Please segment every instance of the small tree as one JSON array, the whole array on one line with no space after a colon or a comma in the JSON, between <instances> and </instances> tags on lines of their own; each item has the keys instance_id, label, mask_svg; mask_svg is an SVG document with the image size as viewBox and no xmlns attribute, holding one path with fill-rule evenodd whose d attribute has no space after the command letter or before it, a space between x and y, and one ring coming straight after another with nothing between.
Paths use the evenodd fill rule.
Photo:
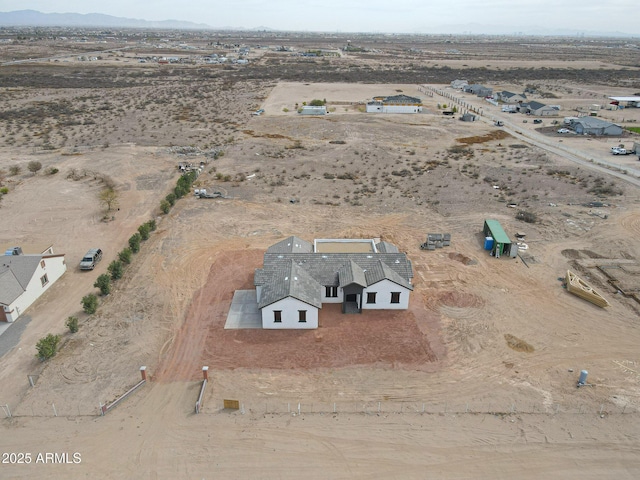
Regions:
<instances>
[{"instance_id":1,"label":"small tree","mask_svg":"<svg viewBox=\"0 0 640 480\"><path fill-rule=\"evenodd\" d=\"M169 193L165 198L166 201L173 207L176 201L176 195L173 193Z\"/></svg>"},{"instance_id":2,"label":"small tree","mask_svg":"<svg viewBox=\"0 0 640 480\"><path fill-rule=\"evenodd\" d=\"M21 172L22 168L20 165L12 165L14 166L10 166L9 169L10 175L14 176L19 174Z\"/></svg>"},{"instance_id":3,"label":"small tree","mask_svg":"<svg viewBox=\"0 0 640 480\"><path fill-rule=\"evenodd\" d=\"M314 99L308 104L311 106L323 106L326 104L326 100Z\"/></svg>"},{"instance_id":4,"label":"small tree","mask_svg":"<svg viewBox=\"0 0 640 480\"><path fill-rule=\"evenodd\" d=\"M139 226L138 229L139 235L140 233L141 240L145 241L149 238L151 230L150 226L146 223Z\"/></svg>"},{"instance_id":5,"label":"small tree","mask_svg":"<svg viewBox=\"0 0 640 480\"><path fill-rule=\"evenodd\" d=\"M98 300L96 294L88 294L82 298L81 303L83 307L84 312L90 315L94 314L97 310L98 306Z\"/></svg>"},{"instance_id":6,"label":"small tree","mask_svg":"<svg viewBox=\"0 0 640 480\"><path fill-rule=\"evenodd\" d=\"M119 203L119 195L117 191L110 187L103 189L99 194L99 199L101 204L105 206L108 212L117 207Z\"/></svg>"},{"instance_id":7,"label":"small tree","mask_svg":"<svg viewBox=\"0 0 640 480\"><path fill-rule=\"evenodd\" d=\"M129 248L124 248L118 255L119 260L124 264L127 265L131 263L132 255L132 250Z\"/></svg>"},{"instance_id":8,"label":"small tree","mask_svg":"<svg viewBox=\"0 0 640 480\"><path fill-rule=\"evenodd\" d=\"M64 324L70 329L68 330L72 333L76 333L79 329L78 325L78 321L77 317L71 316L69 316Z\"/></svg>"},{"instance_id":9,"label":"small tree","mask_svg":"<svg viewBox=\"0 0 640 480\"><path fill-rule=\"evenodd\" d=\"M33 160L35 161L30 161L27 166L28 170L34 174L35 175L38 171L42 169L42 165L41 162L37 161Z\"/></svg>"},{"instance_id":10,"label":"small tree","mask_svg":"<svg viewBox=\"0 0 640 480\"><path fill-rule=\"evenodd\" d=\"M147 221L146 224L148 226L151 232L155 231L157 228L156 220L154 219Z\"/></svg>"},{"instance_id":11,"label":"small tree","mask_svg":"<svg viewBox=\"0 0 640 480\"><path fill-rule=\"evenodd\" d=\"M171 204L166 200L162 200L160 203L160 208L163 213L164 214L168 214L171 208Z\"/></svg>"},{"instance_id":12,"label":"small tree","mask_svg":"<svg viewBox=\"0 0 640 480\"><path fill-rule=\"evenodd\" d=\"M141 237L140 233L135 233L135 234L131 236L128 242L130 248L133 253L137 253L140 249Z\"/></svg>"},{"instance_id":13,"label":"small tree","mask_svg":"<svg viewBox=\"0 0 640 480\"><path fill-rule=\"evenodd\" d=\"M110 264L107 269L111 275L111 280L116 280L120 279L123 275L124 269L122 262L118 260L113 260Z\"/></svg>"},{"instance_id":14,"label":"small tree","mask_svg":"<svg viewBox=\"0 0 640 480\"><path fill-rule=\"evenodd\" d=\"M101 295L105 296L109 294L111 290L111 279L109 275L105 274L101 274L97 279L93 286L100 289Z\"/></svg>"},{"instance_id":15,"label":"small tree","mask_svg":"<svg viewBox=\"0 0 640 480\"><path fill-rule=\"evenodd\" d=\"M37 352L37 356L42 362L52 357L56 354L58 345L60 340L60 336L58 335L48 334L47 336L40 339L36 345Z\"/></svg>"}]
</instances>

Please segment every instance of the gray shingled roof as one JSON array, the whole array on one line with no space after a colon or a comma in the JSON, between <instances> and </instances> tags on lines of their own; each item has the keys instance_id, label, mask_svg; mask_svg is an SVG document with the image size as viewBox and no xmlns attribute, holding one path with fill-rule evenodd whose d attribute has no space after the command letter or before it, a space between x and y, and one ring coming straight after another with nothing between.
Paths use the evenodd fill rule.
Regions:
<instances>
[{"instance_id":1,"label":"gray shingled roof","mask_svg":"<svg viewBox=\"0 0 640 480\"><path fill-rule=\"evenodd\" d=\"M313 252L313 244L295 236L291 236L273 245L267 249L267 253L309 253Z\"/></svg>"},{"instance_id":2,"label":"gray shingled roof","mask_svg":"<svg viewBox=\"0 0 640 480\"><path fill-rule=\"evenodd\" d=\"M365 273L366 277L366 286L372 285L386 279L413 291L413 288L409 281L401 276L389 266L381 261L379 261L373 268L367 269Z\"/></svg>"},{"instance_id":3,"label":"gray shingled roof","mask_svg":"<svg viewBox=\"0 0 640 480\"><path fill-rule=\"evenodd\" d=\"M533 110L537 110L541 108L546 106L545 104L535 101L530 101L527 105L529 108Z\"/></svg>"},{"instance_id":4,"label":"gray shingled roof","mask_svg":"<svg viewBox=\"0 0 640 480\"><path fill-rule=\"evenodd\" d=\"M413 276L412 265L406 255L401 253L272 253L269 249L264 256L263 268L255 270L254 284L262 287L260 308L293 294L290 285L283 284L285 276L291 278L291 264L298 266L298 278L301 278L300 289L296 291L299 299L313 305L321 301L322 286L336 286L356 283L366 287L385 278L412 290L410 281ZM364 279L359 275L360 270L364 273Z\"/></svg>"},{"instance_id":5,"label":"gray shingled roof","mask_svg":"<svg viewBox=\"0 0 640 480\"><path fill-rule=\"evenodd\" d=\"M26 287L33 276L43 256L41 255L12 255L10 256L0 256L0 303L7 305L11 304L15 300L26 291Z\"/></svg>"},{"instance_id":6,"label":"gray shingled roof","mask_svg":"<svg viewBox=\"0 0 640 480\"><path fill-rule=\"evenodd\" d=\"M571 121L572 125L580 124L588 128L595 128L608 127L615 124L595 117L585 116Z\"/></svg>"},{"instance_id":7,"label":"gray shingled roof","mask_svg":"<svg viewBox=\"0 0 640 480\"><path fill-rule=\"evenodd\" d=\"M261 296L258 306L262 308L285 298L292 297L309 304L318 308L322 308L321 297L322 286L315 281L308 272L298 265L291 259L282 262L272 270L270 280L263 285Z\"/></svg>"},{"instance_id":8,"label":"gray shingled roof","mask_svg":"<svg viewBox=\"0 0 640 480\"><path fill-rule=\"evenodd\" d=\"M367 283L364 270L359 266L352 260L348 260L344 265L342 265L338 271L338 278L340 287L344 287L349 285L356 284L363 287L367 287Z\"/></svg>"}]
</instances>

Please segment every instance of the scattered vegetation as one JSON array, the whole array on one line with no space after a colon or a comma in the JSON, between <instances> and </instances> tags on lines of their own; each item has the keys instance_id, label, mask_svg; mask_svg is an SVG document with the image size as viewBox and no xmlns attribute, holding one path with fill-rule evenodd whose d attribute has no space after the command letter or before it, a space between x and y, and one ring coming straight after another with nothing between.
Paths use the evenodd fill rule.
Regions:
<instances>
[{"instance_id":1,"label":"scattered vegetation","mask_svg":"<svg viewBox=\"0 0 640 480\"><path fill-rule=\"evenodd\" d=\"M42 338L37 342L36 347L38 353L36 355L41 361L45 361L53 357L57 352L58 345L60 341L60 336L58 335L49 334Z\"/></svg>"}]
</instances>

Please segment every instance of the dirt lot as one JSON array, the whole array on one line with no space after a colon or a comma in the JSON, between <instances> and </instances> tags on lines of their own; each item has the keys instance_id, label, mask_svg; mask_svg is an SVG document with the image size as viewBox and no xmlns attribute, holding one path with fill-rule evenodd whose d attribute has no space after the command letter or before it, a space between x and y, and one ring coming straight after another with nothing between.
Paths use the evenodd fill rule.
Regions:
<instances>
[{"instance_id":1,"label":"dirt lot","mask_svg":"<svg viewBox=\"0 0 640 480\"><path fill-rule=\"evenodd\" d=\"M204 72L189 66L161 74L132 63L127 77L119 65L116 86L73 84L109 68L56 64L57 88L32 86L6 90L10 115L0 122L2 184L10 189L2 198L0 243L51 244L67 258L68 271L18 322L30 320L17 345L0 359L0 405L7 405L14 417L0 420L1 452L81 453L80 464L0 465L1 478L148 478L637 478L640 473L639 303L608 284L598 266L640 259L640 197L636 186L510 136L486 122L460 122L437 113L445 99L420 92L422 83L395 81L374 84L320 83L283 76L282 82L242 78L239 70ZM344 316L333 305L322 308L318 331L235 331L223 329L234 289L249 288L266 247L291 234L304 238L380 237L406 251L414 266L414 289L408 311ZM79 304L140 224L152 218L159 224L94 316L83 314ZM164 216L157 207L178 180L177 163L206 163L196 185L225 193L226 199L183 198ZM488 217L499 219L509 234L524 230L528 247L517 260L492 258L483 250L482 223ZM395 93L423 96L425 114L404 116L366 115L356 105L376 94ZM543 88L568 106L626 92L624 86L550 81ZM570 267L601 291L612 305L603 310L567 293L559 280ZM35 342L49 332L63 335L63 348L46 364L35 360ZM97 416L100 403L110 402L137 382L145 364L151 381L105 417ZM300 118L292 109L315 98L326 99L333 112L325 118ZM607 158L610 140L567 138L574 150ZM94 272L77 271L78 258L92 246L102 246L106 256ZM114 183L120 196L119 209L106 215L97 198L106 183ZM427 232L451 232L452 246L433 251L419 250ZM204 364L211 368L202 414L193 414ZM48 71L49 65L0 70L11 82L28 70ZM395 45L384 61L357 56L357 61L381 69L401 48ZM80 332L68 334L63 323L70 314L80 317ZM588 369L591 386L575 389L580 369ZM240 411L222 410L223 398L240 400ZM518 210L536 215L535 224L515 220ZM506 73L499 89L523 87ZM43 170L34 175L25 168L32 159L42 162ZM330 61L337 75L348 56ZM265 53L260 60L270 76L270 57ZM266 108L263 117L249 115L255 108ZM40 375L30 389L27 374ZM68 113L66 99L80 112Z\"/></svg>"}]
</instances>

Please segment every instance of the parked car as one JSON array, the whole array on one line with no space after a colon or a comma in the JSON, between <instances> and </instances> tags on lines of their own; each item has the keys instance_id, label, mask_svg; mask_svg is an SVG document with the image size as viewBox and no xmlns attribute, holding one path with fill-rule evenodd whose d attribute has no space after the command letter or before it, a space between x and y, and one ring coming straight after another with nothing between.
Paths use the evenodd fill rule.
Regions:
<instances>
[{"instance_id":1,"label":"parked car","mask_svg":"<svg viewBox=\"0 0 640 480\"><path fill-rule=\"evenodd\" d=\"M612 147L612 149L611 150L614 155L626 155L630 153L624 148L616 147Z\"/></svg>"},{"instance_id":2,"label":"parked car","mask_svg":"<svg viewBox=\"0 0 640 480\"><path fill-rule=\"evenodd\" d=\"M540 119L534 119L533 122L535 124L541 124L542 122L542 120Z\"/></svg>"},{"instance_id":3,"label":"parked car","mask_svg":"<svg viewBox=\"0 0 640 480\"><path fill-rule=\"evenodd\" d=\"M565 128L561 128L557 130L557 133L561 134L565 134L570 133L570 130Z\"/></svg>"},{"instance_id":4,"label":"parked car","mask_svg":"<svg viewBox=\"0 0 640 480\"><path fill-rule=\"evenodd\" d=\"M254 111L252 115L257 116L263 115L262 114L266 111L263 109L259 109L259 110Z\"/></svg>"},{"instance_id":5,"label":"parked car","mask_svg":"<svg viewBox=\"0 0 640 480\"><path fill-rule=\"evenodd\" d=\"M102 259L102 250L99 248L95 248L89 250L82 259L80 263L80 270L93 270L98 262Z\"/></svg>"}]
</instances>

